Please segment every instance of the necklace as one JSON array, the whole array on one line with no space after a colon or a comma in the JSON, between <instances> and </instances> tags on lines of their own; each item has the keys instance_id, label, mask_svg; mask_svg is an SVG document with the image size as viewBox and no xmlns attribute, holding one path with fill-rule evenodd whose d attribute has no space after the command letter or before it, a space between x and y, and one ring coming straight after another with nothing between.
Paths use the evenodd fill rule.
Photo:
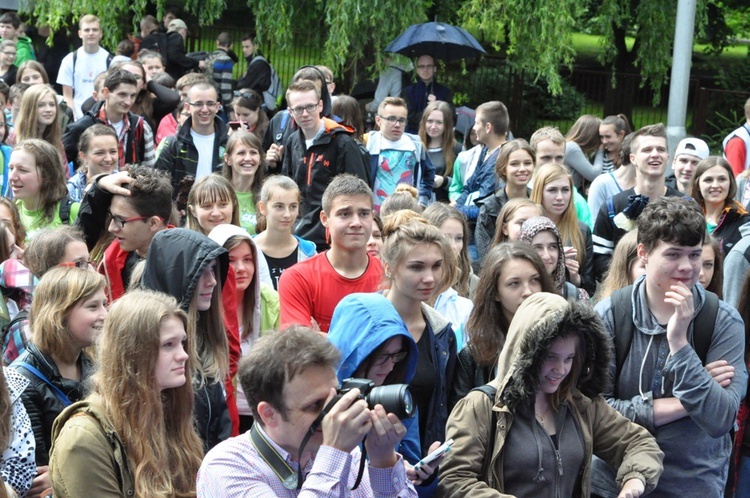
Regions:
<instances>
[{"instance_id":1,"label":"necklace","mask_svg":"<svg viewBox=\"0 0 750 498\"><path fill-rule=\"evenodd\" d=\"M544 425L545 421L545 417L550 411L550 407L548 406L545 411L540 414L535 412L535 416L538 421L543 425Z\"/></svg>"}]
</instances>

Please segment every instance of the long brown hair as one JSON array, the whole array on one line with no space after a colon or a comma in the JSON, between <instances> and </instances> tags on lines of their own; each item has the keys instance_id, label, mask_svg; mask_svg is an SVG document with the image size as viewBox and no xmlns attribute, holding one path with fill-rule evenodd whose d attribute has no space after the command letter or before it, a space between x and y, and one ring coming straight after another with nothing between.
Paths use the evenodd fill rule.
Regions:
<instances>
[{"instance_id":1,"label":"long brown hair","mask_svg":"<svg viewBox=\"0 0 750 498\"><path fill-rule=\"evenodd\" d=\"M106 414L124 445L134 479L136 496L149 497L195 496L195 481L203 454L201 442L196 432L193 421L194 397L189 368L185 369L186 382L181 386L160 391L156 383L155 371L160 349L160 331L164 319L178 318L187 329L187 318L175 299L168 295L152 291L136 290L127 293L113 304L105 323L100 340L99 357L99 369L93 377L92 401L101 401ZM194 336L188 333L186 351L193 351Z\"/></svg>"},{"instance_id":2,"label":"long brown hair","mask_svg":"<svg viewBox=\"0 0 750 498\"><path fill-rule=\"evenodd\" d=\"M475 305L470 315L466 328L467 344L473 357L478 364L484 366L494 365L505 340L505 336L510 324L504 315L499 297L498 284L506 265L513 260L525 260L532 264L538 272L541 283L541 292L556 293L555 287L552 280L540 258L529 245L514 242L512 243L503 243L492 248L486 256L480 273L474 301Z\"/></svg>"},{"instance_id":3,"label":"long brown hair","mask_svg":"<svg viewBox=\"0 0 750 498\"><path fill-rule=\"evenodd\" d=\"M705 200L700 190L700 179L706 171L716 166L722 167L725 171L728 177L730 185L724 204L724 208L730 207L738 210L744 213L745 209L741 204L734 199L737 191L737 183L732 169L727 160L720 156L709 156L699 162L696 168L691 181L689 195L695 199L701 207L705 214Z\"/></svg>"},{"instance_id":4,"label":"long brown hair","mask_svg":"<svg viewBox=\"0 0 750 498\"><path fill-rule=\"evenodd\" d=\"M454 149L457 143L453 132L454 126L453 111L448 103L441 101L435 101L428 104L423 113L420 123L418 134L425 148L429 148L429 138L427 134L426 125L430 114L435 111L440 111L443 117L444 130L441 139L441 152L445 160L445 176L451 176L456 155Z\"/></svg>"},{"instance_id":5,"label":"long brown hair","mask_svg":"<svg viewBox=\"0 0 750 498\"><path fill-rule=\"evenodd\" d=\"M636 262L638 240L637 242L638 230L634 229L624 235L616 245L613 254L609 269L596 297L596 301L602 300L608 297L615 291L633 283L630 278L632 265Z\"/></svg>"},{"instance_id":6,"label":"long brown hair","mask_svg":"<svg viewBox=\"0 0 750 498\"><path fill-rule=\"evenodd\" d=\"M582 115L575 122L566 135L566 141L574 142L579 145L584 154L589 157L597 151L601 145L601 140L599 132L599 127L602 121L599 117L592 115Z\"/></svg>"},{"instance_id":7,"label":"long brown hair","mask_svg":"<svg viewBox=\"0 0 750 498\"><path fill-rule=\"evenodd\" d=\"M65 178L61 166L58 151L53 145L43 140L31 138L17 143L13 151L23 150L34 157L35 165L41 181L37 195L40 199L43 211L42 221L48 224L53 222L58 208L58 203L68 195ZM29 230L41 228L41 226L25 227Z\"/></svg>"}]
</instances>

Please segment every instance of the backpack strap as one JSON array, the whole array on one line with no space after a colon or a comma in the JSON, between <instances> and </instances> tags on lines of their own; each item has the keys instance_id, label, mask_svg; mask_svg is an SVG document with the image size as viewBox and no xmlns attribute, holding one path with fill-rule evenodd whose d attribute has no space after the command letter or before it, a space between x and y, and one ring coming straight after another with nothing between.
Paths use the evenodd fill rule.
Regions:
<instances>
[{"instance_id":1,"label":"backpack strap","mask_svg":"<svg viewBox=\"0 0 750 498\"><path fill-rule=\"evenodd\" d=\"M614 223L614 219L616 215L614 207L613 197L609 197L606 201L607 208L608 212L608 216L610 220Z\"/></svg>"},{"instance_id":2,"label":"backpack strap","mask_svg":"<svg viewBox=\"0 0 750 498\"><path fill-rule=\"evenodd\" d=\"M617 387L617 377L628 355L632 341L634 325L632 319L632 297L633 285L614 291L610 298L613 320L615 355L616 364L615 381ZM615 386L615 397L617 395L617 390Z\"/></svg>"},{"instance_id":3,"label":"backpack strap","mask_svg":"<svg viewBox=\"0 0 750 498\"><path fill-rule=\"evenodd\" d=\"M60 402L62 402L65 407L70 406L72 403L65 393L62 392L57 386L53 385L49 379L41 372L33 366L27 363L19 361L15 365L28 371L50 387L56 395Z\"/></svg>"},{"instance_id":4,"label":"backpack strap","mask_svg":"<svg viewBox=\"0 0 750 498\"><path fill-rule=\"evenodd\" d=\"M278 145L280 145L285 131L290 120L290 112L291 111L287 110L282 113L280 126L274 138L274 142Z\"/></svg>"},{"instance_id":5,"label":"backpack strap","mask_svg":"<svg viewBox=\"0 0 750 498\"><path fill-rule=\"evenodd\" d=\"M490 470L490 466L492 458L492 453L494 448L496 436L497 417L496 412L491 408L494 406L497 389L493 386L489 384L486 384L473 388L472 391L478 391L484 393L487 397L489 401L491 410L490 431L488 439L488 445L485 451L485 456L482 468L482 475L486 476L489 480Z\"/></svg>"},{"instance_id":6,"label":"backpack strap","mask_svg":"<svg viewBox=\"0 0 750 498\"><path fill-rule=\"evenodd\" d=\"M716 319L720 305L718 296L712 292L705 291L706 299L703 307L693 321L693 347L700 358L703 365L706 365L707 355L711 345Z\"/></svg>"},{"instance_id":7,"label":"backpack strap","mask_svg":"<svg viewBox=\"0 0 750 498\"><path fill-rule=\"evenodd\" d=\"M59 208L59 216L61 220L63 225L70 225L70 220L71 208L74 201L67 195L63 200L60 201Z\"/></svg>"}]
</instances>

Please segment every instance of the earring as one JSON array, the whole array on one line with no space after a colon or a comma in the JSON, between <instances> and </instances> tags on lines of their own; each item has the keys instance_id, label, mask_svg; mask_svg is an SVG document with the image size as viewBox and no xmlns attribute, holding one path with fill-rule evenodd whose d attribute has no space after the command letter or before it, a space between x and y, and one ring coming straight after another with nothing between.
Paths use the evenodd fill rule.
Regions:
<instances>
[{"instance_id":1,"label":"earring","mask_svg":"<svg viewBox=\"0 0 750 498\"><path fill-rule=\"evenodd\" d=\"M385 273L386 278L390 278L389 279L391 278L391 274L388 272Z\"/></svg>"}]
</instances>

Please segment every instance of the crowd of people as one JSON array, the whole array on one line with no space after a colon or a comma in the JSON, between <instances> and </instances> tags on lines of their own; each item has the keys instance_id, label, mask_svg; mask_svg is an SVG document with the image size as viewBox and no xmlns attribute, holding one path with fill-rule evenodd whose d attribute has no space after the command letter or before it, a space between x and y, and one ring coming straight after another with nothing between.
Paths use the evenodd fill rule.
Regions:
<instances>
[{"instance_id":1,"label":"crowd of people","mask_svg":"<svg viewBox=\"0 0 750 498\"><path fill-rule=\"evenodd\" d=\"M4 366L0 378L0 496L283 497L306 496L490 497L591 496L601 498L750 496L750 431L746 431L750 320L750 99L745 106L747 122L729 135L719 156L699 137L684 138L670 161L665 126L652 123L633 131L626 116L581 116L567 132L543 126L529 137L513 137L507 106L496 100L477 106L473 127L458 138L450 89L437 82L438 63L430 53L416 58L414 83L401 86L398 63L384 73L372 103L335 94L334 73L324 66L303 66L295 73L282 98L274 68L258 51L251 36L241 38L248 71L235 81L233 39L222 32L207 59L185 54L186 23L169 11L162 21L145 15L138 34L111 54L102 47L100 20L88 14L79 20L81 46L63 59L56 77L63 94L56 93L44 65L37 62L16 13L0 15L0 74L2 195L0 202L0 320ZM375 113L376 130L364 130L363 109Z\"/></svg>"}]
</instances>

